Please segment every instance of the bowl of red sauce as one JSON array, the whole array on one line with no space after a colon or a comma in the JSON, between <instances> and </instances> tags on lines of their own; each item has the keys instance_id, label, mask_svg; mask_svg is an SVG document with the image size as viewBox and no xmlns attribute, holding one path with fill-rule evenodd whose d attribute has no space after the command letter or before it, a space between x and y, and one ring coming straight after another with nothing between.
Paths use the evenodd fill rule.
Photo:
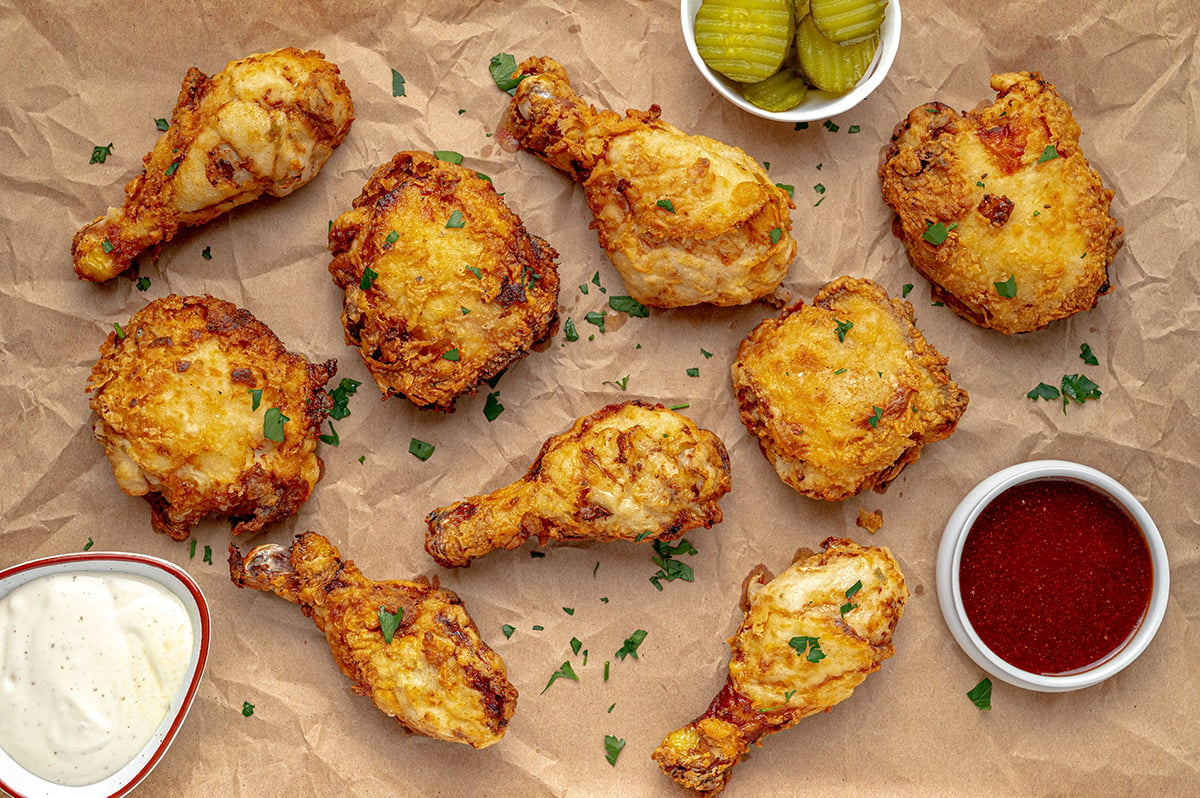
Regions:
<instances>
[{"instance_id":1,"label":"bowl of red sauce","mask_svg":"<svg viewBox=\"0 0 1200 798\"><path fill-rule=\"evenodd\" d=\"M1119 481L1093 468L1061 459L1026 462L1001 470L979 483L954 510L944 530L937 558L937 588L941 610L955 640L978 666L1004 682L1035 691L1064 692L1099 684L1131 664L1147 648L1162 622L1169 589L1168 557L1158 529L1140 502Z\"/></svg>"}]
</instances>

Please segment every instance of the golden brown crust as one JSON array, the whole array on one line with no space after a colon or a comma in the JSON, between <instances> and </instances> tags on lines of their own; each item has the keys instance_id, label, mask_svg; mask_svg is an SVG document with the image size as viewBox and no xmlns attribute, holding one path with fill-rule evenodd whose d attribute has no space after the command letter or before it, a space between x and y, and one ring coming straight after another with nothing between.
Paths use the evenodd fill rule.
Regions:
<instances>
[{"instance_id":1,"label":"golden brown crust","mask_svg":"<svg viewBox=\"0 0 1200 798\"><path fill-rule=\"evenodd\" d=\"M353 102L337 68L318 51L285 48L232 61L212 78L193 67L186 75L168 128L144 159L145 170L126 184L124 206L112 209L78 231L72 241L74 268L80 278L101 283L125 271L142 251L158 248L173 237L181 226L198 226L227 211L264 195L284 196L310 181L345 137L353 120Z\"/></svg>"},{"instance_id":2,"label":"golden brown crust","mask_svg":"<svg viewBox=\"0 0 1200 798\"><path fill-rule=\"evenodd\" d=\"M501 740L515 709L518 692L507 679L505 663L483 640L458 595L427 579L374 581L364 576L352 560L342 560L338 551L325 537L311 531L297 536L290 549L272 543L253 549L244 557L230 545L231 580L237 585L270 592L299 605L323 632L341 672L354 683L354 692L369 697L377 708L417 734L483 748ZM380 618L381 609L392 615L399 613L399 623L390 641L385 640Z\"/></svg>"},{"instance_id":3,"label":"golden brown crust","mask_svg":"<svg viewBox=\"0 0 1200 798\"><path fill-rule=\"evenodd\" d=\"M1035 71L993 75L991 84L998 98L962 115L940 102L927 103L914 109L897 127L882 157L879 172L884 200L895 213L893 231L903 242L912 265L932 283L932 296L971 322L1006 333L1028 332L1095 306L1099 297L1112 291L1107 270L1123 242L1123 230L1109 212L1114 192L1106 187L1079 147L1080 130L1069 105L1057 94L1055 87ZM943 243L927 241L924 234L934 224L948 232ZM1015 297L1002 296L996 283L1011 285L1015 282Z\"/></svg>"},{"instance_id":4,"label":"golden brown crust","mask_svg":"<svg viewBox=\"0 0 1200 798\"><path fill-rule=\"evenodd\" d=\"M951 380L946 360L914 325L914 312L908 301L891 299L883 288L869 279L841 277L824 286L809 306L800 301L777 318L762 321L741 344L731 373L741 419L784 482L806 496L836 501L872 488L881 492L908 464L917 460L926 444L944 439L953 432L968 403L967 393Z\"/></svg>"},{"instance_id":5,"label":"golden brown crust","mask_svg":"<svg viewBox=\"0 0 1200 798\"><path fill-rule=\"evenodd\" d=\"M861 547L849 539L830 538L822 542L822 551L796 561L780 575L754 590L739 629L728 641L731 649L729 675L723 687L700 718L667 735L652 756L665 774L703 797L722 792L735 766L753 744L765 736L790 727L809 715L824 711L849 697L861 682L895 652L891 639L909 594L898 565L886 547Z\"/></svg>"},{"instance_id":6,"label":"golden brown crust","mask_svg":"<svg viewBox=\"0 0 1200 798\"><path fill-rule=\"evenodd\" d=\"M526 355L556 331L559 281L554 248L528 231L488 181L472 171L422 152L400 152L374 173L349 211L338 217L328 235L333 258L329 268L335 284L345 292L342 317L347 344L356 347L384 396L403 395L418 406L452 410L457 397L476 393L478 386ZM375 277L363 281L367 268Z\"/></svg>"},{"instance_id":7,"label":"golden brown crust","mask_svg":"<svg viewBox=\"0 0 1200 798\"><path fill-rule=\"evenodd\" d=\"M210 514L229 515L234 534L259 532L266 524L295 515L321 476L323 464L316 453L319 430L333 403L323 388L336 371L336 360L311 365L302 356L288 352L273 332L247 311L217 298L168 296L146 305L118 332L109 333L87 383L91 407L98 417L93 430L106 449L118 484L129 495L144 496L150 505L153 528L178 540L188 537L191 526ZM266 439L266 413L277 412L288 419L282 426L283 441Z\"/></svg>"},{"instance_id":8,"label":"golden brown crust","mask_svg":"<svg viewBox=\"0 0 1200 798\"><path fill-rule=\"evenodd\" d=\"M571 86L564 68L552 59L534 57L522 62L517 73L524 75L511 101L504 129L521 146L570 175L583 186L600 244L620 273L631 297L646 305L666 308L700 304L739 305L770 296L777 290L795 256L796 244L791 234L791 197L769 178L762 166L739 148L699 135L689 135L662 120L657 105L646 111L629 110L623 118L610 110L597 110L583 101Z\"/></svg>"},{"instance_id":9,"label":"golden brown crust","mask_svg":"<svg viewBox=\"0 0 1200 798\"><path fill-rule=\"evenodd\" d=\"M524 478L485 495L473 496L433 511L427 517L426 551L442 566L467 566L472 559L499 548L512 549L534 536L544 545L548 540L673 541L692 528L711 526L722 519L719 501L731 487L728 453L719 438L679 413L640 400L611 405L577 420L569 430L546 441Z\"/></svg>"}]
</instances>

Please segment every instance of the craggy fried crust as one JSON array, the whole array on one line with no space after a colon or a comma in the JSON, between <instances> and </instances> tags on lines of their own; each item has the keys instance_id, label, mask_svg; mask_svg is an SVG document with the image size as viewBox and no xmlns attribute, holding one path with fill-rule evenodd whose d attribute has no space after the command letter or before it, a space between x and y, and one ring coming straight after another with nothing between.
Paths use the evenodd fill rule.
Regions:
<instances>
[{"instance_id":1,"label":"craggy fried crust","mask_svg":"<svg viewBox=\"0 0 1200 798\"><path fill-rule=\"evenodd\" d=\"M198 226L233 208L266 195L282 197L311 181L348 133L355 114L350 94L336 67L319 52L288 47L232 61L211 78L193 66L185 76L170 123L143 161L145 169L126 184L124 206L112 208L77 232L72 242L73 265L79 278L98 282L110 279L130 267L141 252L149 248L154 252L183 226Z\"/></svg>"},{"instance_id":2,"label":"craggy fried crust","mask_svg":"<svg viewBox=\"0 0 1200 798\"><path fill-rule=\"evenodd\" d=\"M127 494L144 497L150 505L153 528L181 540L188 537L191 526L210 514L229 515L234 534L259 532L266 524L294 515L322 475L323 463L315 452L320 427L333 403L323 387L336 372L336 360L313 365L297 354L289 353L272 331L245 310L211 296L189 297L170 295L143 307L120 331L108 334L87 384L96 416L95 434L105 447L119 485ZM276 407L285 417L282 443L264 437L266 414Z\"/></svg>"},{"instance_id":3,"label":"craggy fried crust","mask_svg":"<svg viewBox=\"0 0 1200 798\"><path fill-rule=\"evenodd\" d=\"M500 548L512 549L534 536L544 545L548 540L645 541L670 541L697 527L710 527L722 519L719 501L731 488L728 452L718 436L675 411L637 400L609 406L577 420L568 431L548 439L524 477L487 495L469 497L431 512L427 517L426 551L442 566L467 566L472 559Z\"/></svg>"},{"instance_id":4,"label":"craggy fried crust","mask_svg":"<svg viewBox=\"0 0 1200 798\"><path fill-rule=\"evenodd\" d=\"M244 557L231 544L229 561L231 578L236 585L270 592L299 605L323 632L340 671L354 683L354 692L370 698L377 708L413 732L438 739L484 748L502 739L519 695L507 678L505 662L482 640L460 597L429 579L375 581L364 576L352 560L342 560L336 547L316 532L299 534L289 549L274 543L257 547ZM386 640L381 628L381 609L400 619L391 640Z\"/></svg>"},{"instance_id":5,"label":"craggy fried crust","mask_svg":"<svg viewBox=\"0 0 1200 798\"><path fill-rule=\"evenodd\" d=\"M871 488L882 492L907 464L917 460L924 445L946 438L953 432L968 403L968 394L950 379L947 362L914 325L914 310L908 301L890 299L883 288L869 279L842 277L825 286L808 306L800 301L776 319L763 320L741 344L731 374L742 421L786 484L814 499L839 500Z\"/></svg>"},{"instance_id":6,"label":"craggy fried crust","mask_svg":"<svg viewBox=\"0 0 1200 798\"><path fill-rule=\"evenodd\" d=\"M760 564L747 579L748 608L736 633L728 640L731 650L728 680L704 713L689 724L667 735L651 756L665 773L702 797L722 792L735 766L754 743L849 698L860 683L894 653L892 638L909 594L898 564L885 547L861 547L849 539L830 538L822 542L823 551L802 558L773 580ZM798 638L816 639L823 657L813 662L806 643L798 648L791 643Z\"/></svg>"},{"instance_id":7,"label":"craggy fried crust","mask_svg":"<svg viewBox=\"0 0 1200 798\"><path fill-rule=\"evenodd\" d=\"M1099 297L1112 291L1107 270L1123 242L1123 230L1109 214L1113 191L1106 188L1079 146L1080 130L1067 103L1038 72L995 74L990 83L998 95L994 102L962 114L936 101L917 107L897 127L879 167L884 202L896 213L892 229L905 245L911 264L932 283L932 296L971 322L1006 333L1028 332L1095 306ZM924 239L929 225L943 225L949 233L941 245ZM1002 297L996 283L1006 284L1015 277L1016 296Z\"/></svg>"},{"instance_id":8,"label":"craggy fried crust","mask_svg":"<svg viewBox=\"0 0 1200 798\"><path fill-rule=\"evenodd\" d=\"M557 330L559 281L555 251L542 239L527 232L518 216L507 207L490 182L472 171L422 152L401 152L374 173L349 211L336 218L328 237L333 257L329 270L336 285L345 291L342 317L346 343L357 348L384 397L402 394L418 406L452 410L457 397L477 392L477 387L523 357ZM364 282L367 268L377 276Z\"/></svg>"}]
</instances>

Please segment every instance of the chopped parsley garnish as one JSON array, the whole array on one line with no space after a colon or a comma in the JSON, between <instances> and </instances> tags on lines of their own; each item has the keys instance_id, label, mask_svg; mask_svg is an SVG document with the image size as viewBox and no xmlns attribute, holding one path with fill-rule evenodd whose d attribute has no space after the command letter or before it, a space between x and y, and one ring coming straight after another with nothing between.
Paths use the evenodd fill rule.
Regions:
<instances>
[{"instance_id":1,"label":"chopped parsley garnish","mask_svg":"<svg viewBox=\"0 0 1200 798\"><path fill-rule=\"evenodd\" d=\"M927 227L922 236L925 241L935 246L939 246L947 239L949 232L956 228L957 223L952 223L948 225L940 221L936 223L927 221Z\"/></svg>"},{"instance_id":2,"label":"chopped parsley garnish","mask_svg":"<svg viewBox=\"0 0 1200 798\"><path fill-rule=\"evenodd\" d=\"M867 420L872 428L876 428L881 419L882 409L881 407L872 405L872 409L873 413Z\"/></svg>"},{"instance_id":3,"label":"chopped parsley garnish","mask_svg":"<svg viewBox=\"0 0 1200 798\"><path fill-rule=\"evenodd\" d=\"M1084 342L1081 347L1079 358L1089 365L1099 365L1098 359L1088 344Z\"/></svg>"},{"instance_id":4,"label":"chopped parsley garnish","mask_svg":"<svg viewBox=\"0 0 1200 798\"><path fill-rule=\"evenodd\" d=\"M688 377L696 378L699 377L699 368L692 367L685 370Z\"/></svg>"},{"instance_id":5,"label":"chopped parsley garnish","mask_svg":"<svg viewBox=\"0 0 1200 798\"><path fill-rule=\"evenodd\" d=\"M572 318L568 317L564 323L564 336L566 341L573 342L579 340L579 335L574 322Z\"/></svg>"},{"instance_id":6,"label":"chopped parsley garnish","mask_svg":"<svg viewBox=\"0 0 1200 798\"><path fill-rule=\"evenodd\" d=\"M109 239L105 238L101 243L102 250L107 254L111 253L114 249L113 245Z\"/></svg>"},{"instance_id":7,"label":"chopped parsley garnish","mask_svg":"<svg viewBox=\"0 0 1200 798\"><path fill-rule=\"evenodd\" d=\"M515 627L509 624L504 624L502 627L502 631L506 639L510 639L515 631Z\"/></svg>"},{"instance_id":8,"label":"chopped parsley garnish","mask_svg":"<svg viewBox=\"0 0 1200 798\"><path fill-rule=\"evenodd\" d=\"M201 253L202 258L206 260L212 260L211 246L206 246Z\"/></svg>"},{"instance_id":9,"label":"chopped parsley garnish","mask_svg":"<svg viewBox=\"0 0 1200 798\"><path fill-rule=\"evenodd\" d=\"M489 72L498 88L511 95L515 93L516 88L525 75L515 76L517 65L514 57L507 53L498 53L489 60Z\"/></svg>"},{"instance_id":10,"label":"chopped parsley garnish","mask_svg":"<svg viewBox=\"0 0 1200 798\"><path fill-rule=\"evenodd\" d=\"M422 461L427 461L435 450L435 445L420 440L414 437L410 439L409 453L416 457Z\"/></svg>"},{"instance_id":11,"label":"chopped parsley garnish","mask_svg":"<svg viewBox=\"0 0 1200 798\"><path fill-rule=\"evenodd\" d=\"M104 164L108 156L112 154L113 150L113 143L106 146L94 146L88 163L93 164L99 163Z\"/></svg>"},{"instance_id":12,"label":"chopped parsley garnish","mask_svg":"<svg viewBox=\"0 0 1200 798\"><path fill-rule=\"evenodd\" d=\"M826 120L823 124L824 127L831 132L838 132L839 126L831 120Z\"/></svg>"},{"instance_id":13,"label":"chopped parsley garnish","mask_svg":"<svg viewBox=\"0 0 1200 798\"><path fill-rule=\"evenodd\" d=\"M403 618L403 607L398 608L395 612L390 612L385 607L379 606L377 614L380 626L380 630L384 639L385 643L390 644Z\"/></svg>"},{"instance_id":14,"label":"chopped parsley garnish","mask_svg":"<svg viewBox=\"0 0 1200 798\"><path fill-rule=\"evenodd\" d=\"M279 407L272 407L267 409L264 415L263 430L264 437L268 440L276 442L284 442L284 425L291 419L285 415Z\"/></svg>"},{"instance_id":15,"label":"chopped parsley garnish","mask_svg":"<svg viewBox=\"0 0 1200 798\"><path fill-rule=\"evenodd\" d=\"M375 279L380 275L368 266L364 268L364 271L359 286L361 290L370 290L372 287Z\"/></svg>"},{"instance_id":16,"label":"chopped parsley garnish","mask_svg":"<svg viewBox=\"0 0 1200 798\"><path fill-rule=\"evenodd\" d=\"M644 318L649 316L649 312L648 308L631 297L627 296L611 296L608 302L610 308L617 312L623 312L632 317L639 317Z\"/></svg>"},{"instance_id":17,"label":"chopped parsley garnish","mask_svg":"<svg viewBox=\"0 0 1200 798\"><path fill-rule=\"evenodd\" d=\"M211 564L213 563L212 556L212 547L209 545L205 545L203 554L202 558L202 562L206 563Z\"/></svg>"},{"instance_id":18,"label":"chopped parsley garnish","mask_svg":"<svg viewBox=\"0 0 1200 798\"><path fill-rule=\"evenodd\" d=\"M405 79L401 73L393 68L391 69L392 81L392 97L402 97L406 95Z\"/></svg>"},{"instance_id":19,"label":"chopped parsley garnish","mask_svg":"<svg viewBox=\"0 0 1200 798\"><path fill-rule=\"evenodd\" d=\"M600 312L593 311L585 314L585 321L597 327L602 333L605 332L605 323L606 313L602 311Z\"/></svg>"},{"instance_id":20,"label":"chopped parsley garnish","mask_svg":"<svg viewBox=\"0 0 1200 798\"><path fill-rule=\"evenodd\" d=\"M674 558L680 554L694 555L698 552L686 539L682 539L679 543L673 546L666 542L659 540L651 541L655 553L652 557L653 562L660 568L649 580L657 590L662 591L661 580L671 581L680 580L688 582L694 581L694 571L688 564Z\"/></svg>"},{"instance_id":21,"label":"chopped parsley garnish","mask_svg":"<svg viewBox=\"0 0 1200 798\"><path fill-rule=\"evenodd\" d=\"M149 277L141 276L136 280L136 286L138 290L143 292L149 289L151 285L151 281Z\"/></svg>"},{"instance_id":22,"label":"chopped parsley garnish","mask_svg":"<svg viewBox=\"0 0 1200 798\"><path fill-rule=\"evenodd\" d=\"M461 165L463 161L463 155L455 151L443 150L436 150L432 152L436 158L445 162Z\"/></svg>"},{"instance_id":23,"label":"chopped parsley garnish","mask_svg":"<svg viewBox=\"0 0 1200 798\"><path fill-rule=\"evenodd\" d=\"M117 339L120 340L124 339L126 337L126 333L118 322L114 322L113 326Z\"/></svg>"},{"instance_id":24,"label":"chopped parsley garnish","mask_svg":"<svg viewBox=\"0 0 1200 798\"><path fill-rule=\"evenodd\" d=\"M399 236L398 232L395 230L391 230L385 238L385 242L384 240L385 247L390 247L398 240Z\"/></svg>"},{"instance_id":25,"label":"chopped parsley garnish","mask_svg":"<svg viewBox=\"0 0 1200 798\"><path fill-rule=\"evenodd\" d=\"M189 558L194 559L196 549L197 545L197 541L194 537L190 540L189 551Z\"/></svg>"},{"instance_id":26,"label":"chopped parsley garnish","mask_svg":"<svg viewBox=\"0 0 1200 798\"><path fill-rule=\"evenodd\" d=\"M572 637L569 643L573 654L578 655L582 647L582 642L578 638Z\"/></svg>"},{"instance_id":27,"label":"chopped parsley garnish","mask_svg":"<svg viewBox=\"0 0 1200 798\"><path fill-rule=\"evenodd\" d=\"M656 202L656 206L665 210L670 213L675 213L675 209L671 200L667 199L663 199Z\"/></svg>"},{"instance_id":28,"label":"chopped parsley garnish","mask_svg":"<svg viewBox=\"0 0 1200 798\"><path fill-rule=\"evenodd\" d=\"M1047 144L1037 161L1037 165L1044 162L1058 158L1059 154L1054 144Z\"/></svg>"},{"instance_id":29,"label":"chopped parsley garnish","mask_svg":"<svg viewBox=\"0 0 1200 798\"><path fill-rule=\"evenodd\" d=\"M173 161L164 171L164 176L171 176L177 169L181 161Z\"/></svg>"},{"instance_id":30,"label":"chopped parsley garnish","mask_svg":"<svg viewBox=\"0 0 1200 798\"><path fill-rule=\"evenodd\" d=\"M794 649L799 656L803 656L811 663L818 663L827 655L820 649L819 638L815 637L801 636L796 636L789 640L788 645Z\"/></svg>"},{"instance_id":31,"label":"chopped parsley garnish","mask_svg":"<svg viewBox=\"0 0 1200 798\"><path fill-rule=\"evenodd\" d=\"M83 551L88 551L94 546L94 542L93 538L89 537L83 547Z\"/></svg>"},{"instance_id":32,"label":"chopped parsley garnish","mask_svg":"<svg viewBox=\"0 0 1200 798\"><path fill-rule=\"evenodd\" d=\"M255 705L251 704L247 701L244 701L242 706L241 713L244 717L251 717L254 713Z\"/></svg>"},{"instance_id":33,"label":"chopped parsley garnish","mask_svg":"<svg viewBox=\"0 0 1200 798\"><path fill-rule=\"evenodd\" d=\"M159 131L167 131L169 128L169 121L165 118L155 118L154 120L156 129Z\"/></svg>"},{"instance_id":34,"label":"chopped parsley garnish","mask_svg":"<svg viewBox=\"0 0 1200 798\"><path fill-rule=\"evenodd\" d=\"M992 684L989 678L984 677L974 688L967 692L967 696L976 707L981 710L991 710L991 702Z\"/></svg>"},{"instance_id":35,"label":"chopped parsley garnish","mask_svg":"<svg viewBox=\"0 0 1200 798\"><path fill-rule=\"evenodd\" d=\"M449 350L442 355L442 358L451 361L459 361L460 359L459 348L454 348Z\"/></svg>"},{"instance_id":36,"label":"chopped parsley garnish","mask_svg":"<svg viewBox=\"0 0 1200 798\"><path fill-rule=\"evenodd\" d=\"M846 321L835 319L836 325L836 329L835 329L839 342L844 342L846 335L854 326L852 322L847 320Z\"/></svg>"},{"instance_id":37,"label":"chopped parsley garnish","mask_svg":"<svg viewBox=\"0 0 1200 798\"><path fill-rule=\"evenodd\" d=\"M336 388L329 392L334 404L329 413L330 418L339 420L347 417L351 414L348 405L350 399L361 385L359 381L349 378L342 378Z\"/></svg>"},{"instance_id":38,"label":"chopped parsley garnish","mask_svg":"<svg viewBox=\"0 0 1200 798\"><path fill-rule=\"evenodd\" d=\"M1026 394L1027 398L1034 400L1042 399L1049 400L1058 399L1061 394L1058 388L1042 382Z\"/></svg>"},{"instance_id":39,"label":"chopped parsley garnish","mask_svg":"<svg viewBox=\"0 0 1200 798\"><path fill-rule=\"evenodd\" d=\"M638 658L638 648L644 640L647 635L646 630L638 629L626 638L620 649L615 653L615 657L620 660L624 660L628 656L632 656L636 661Z\"/></svg>"},{"instance_id":40,"label":"chopped parsley garnish","mask_svg":"<svg viewBox=\"0 0 1200 798\"><path fill-rule=\"evenodd\" d=\"M1016 296L1017 288L1015 274L1012 274L1007 280L995 282L994 285L998 295L1005 298L1012 298Z\"/></svg>"},{"instance_id":41,"label":"chopped parsley garnish","mask_svg":"<svg viewBox=\"0 0 1200 798\"><path fill-rule=\"evenodd\" d=\"M1080 374L1063 375L1061 384L1064 406L1064 413L1068 398L1078 403L1082 403L1089 399L1096 399L1101 396L1101 392L1097 384L1084 375Z\"/></svg>"},{"instance_id":42,"label":"chopped parsley garnish","mask_svg":"<svg viewBox=\"0 0 1200 798\"><path fill-rule=\"evenodd\" d=\"M851 125L848 129L848 133L852 134L859 133L862 128L858 125Z\"/></svg>"},{"instance_id":43,"label":"chopped parsley garnish","mask_svg":"<svg viewBox=\"0 0 1200 798\"><path fill-rule=\"evenodd\" d=\"M840 607L840 614L843 615L859 606L850 601L857 592L862 588L862 583L860 579L857 582L845 591L845 597L848 601Z\"/></svg>"},{"instance_id":44,"label":"chopped parsley garnish","mask_svg":"<svg viewBox=\"0 0 1200 798\"><path fill-rule=\"evenodd\" d=\"M605 735L604 741L605 753L605 757L610 765L615 766L617 760L626 743L625 739L620 739L612 735Z\"/></svg>"},{"instance_id":45,"label":"chopped parsley garnish","mask_svg":"<svg viewBox=\"0 0 1200 798\"><path fill-rule=\"evenodd\" d=\"M776 183L775 186L781 189L787 193L790 198L794 198L794 185L784 184L780 183Z\"/></svg>"},{"instance_id":46,"label":"chopped parsley garnish","mask_svg":"<svg viewBox=\"0 0 1200 798\"><path fill-rule=\"evenodd\" d=\"M902 287L902 292L901 294L902 298L906 298L913 289L913 284L904 284Z\"/></svg>"},{"instance_id":47,"label":"chopped parsley garnish","mask_svg":"<svg viewBox=\"0 0 1200 798\"><path fill-rule=\"evenodd\" d=\"M340 442L340 438L337 433L331 420L328 420L330 432L331 433L318 435L319 440L329 445L335 446L339 446Z\"/></svg>"},{"instance_id":48,"label":"chopped parsley garnish","mask_svg":"<svg viewBox=\"0 0 1200 798\"><path fill-rule=\"evenodd\" d=\"M569 661L564 661L561 667L553 673L542 692L544 694L548 689L557 679L562 678L570 679L576 681L580 680L574 671Z\"/></svg>"},{"instance_id":49,"label":"chopped parsley garnish","mask_svg":"<svg viewBox=\"0 0 1200 798\"><path fill-rule=\"evenodd\" d=\"M486 418L489 422L493 421L505 410L504 406L499 400L499 391L488 393L483 411Z\"/></svg>"},{"instance_id":50,"label":"chopped parsley garnish","mask_svg":"<svg viewBox=\"0 0 1200 798\"><path fill-rule=\"evenodd\" d=\"M482 279L482 273L480 267L473 267L469 266L465 268L478 279Z\"/></svg>"},{"instance_id":51,"label":"chopped parsley garnish","mask_svg":"<svg viewBox=\"0 0 1200 798\"><path fill-rule=\"evenodd\" d=\"M707 359L711 359L714 354L701 348L700 351L703 356Z\"/></svg>"},{"instance_id":52,"label":"chopped parsley garnish","mask_svg":"<svg viewBox=\"0 0 1200 798\"><path fill-rule=\"evenodd\" d=\"M606 381L601 384L610 384L622 391L626 391L629 379L629 375L627 375L618 380L614 380Z\"/></svg>"},{"instance_id":53,"label":"chopped parsley garnish","mask_svg":"<svg viewBox=\"0 0 1200 798\"><path fill-rule=\"evenodd\" d=\"M464 225L464 216L460 210L453 211L445 225L446 228L462 228Z\"/></svg>"},{"instance_id":54,"label":"chopped parsley garnish","mask_svg":"<svg viewBox=\"0 0 1200 798\"><path fill-rule=\"evenodd\" d=\"M783 234L781 228L775 227L769 231L769 237L772 244L777 244L781 239Z\"/></svg>"},{"instance_id":55,"label":"chopped parsley garnish","mask_svg":"<svg viewBox=\"0 0 1200 798\"><path fill-rule=\"evenodd\" d=\"M822 183L818 183L813 186L814 191L819 194L824 194L826 191L826 187Z\"/></svg>"}]
</instances>

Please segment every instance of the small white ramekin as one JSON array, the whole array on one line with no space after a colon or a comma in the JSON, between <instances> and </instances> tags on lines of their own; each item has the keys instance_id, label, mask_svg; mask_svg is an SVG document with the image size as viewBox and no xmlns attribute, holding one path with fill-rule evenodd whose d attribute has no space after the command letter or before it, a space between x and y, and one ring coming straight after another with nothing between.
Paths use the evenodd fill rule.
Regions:
<instances>
[{"instance_id":1,"label":"small white ramekin","mask_svg":"<svg viewBox=\"0 0 1200 798\"><path fill-rule=\"evenodd\" d=\"M1129 665L1145 650L1157 632L1165 612L1169 589L1169 569L1166 550L1156 525L1139 501L1115 479L1091 467L1061 460L1041 460L1021 463L999 471L979 483L954 510L945 528L937 556L936 583L940 608L951 633L964 652L981 668L995 678L1016 686L1040 692L1062 692L1080 689L1103 682ZM1150 552L1152 572L1152 585L1149 606L1137 630L1119 650L1089 670L1062 675L1035 674L1015 667L999 657L980 638L973 628L964 609L960 587L960 561L968 534L979 515L1001 493L1018 484L1045 478L1066 478L1085 483L1107 494L1127 511L1142 531Z\"/></svg>"},{"instance_id":2,"label":"small white ramekin","mask_svg":"<svg viewBox=\"0 0 1200 798\"><path fill-rule=\"evenodd\" d=\"M696 46L694 30L695 16L703 0L681 0L681 24L686 47L697 69L720 95L744 111L766 119L790 123L823 121L854 108L876 89L886 77L898 52L901 36L901 13L899 0L890 0L880 31L880 43L874 59L864 76L854 88L845 93L835 94L810 88L806 98L800 105L786 111L773 112L762 109L745 99L738 84L728 79L708 66L702 59Z\"/></svg>"}]
</instances>

